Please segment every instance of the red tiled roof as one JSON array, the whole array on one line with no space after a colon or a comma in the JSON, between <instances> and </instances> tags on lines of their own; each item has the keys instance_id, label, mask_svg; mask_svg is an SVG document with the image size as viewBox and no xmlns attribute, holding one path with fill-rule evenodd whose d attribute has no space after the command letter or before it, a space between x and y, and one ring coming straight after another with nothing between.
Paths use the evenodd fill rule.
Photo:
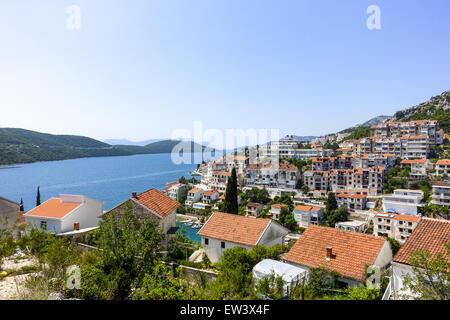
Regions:
<instances>
[{"instance_id":1,"label":"red tiled roof","mask_svg":"<svg viewBox=\"0 0 450 320\"><path fill-rule=\"evenodd\" d=\"M137 195L136 197L132 197L131 199L139 203L163 218L167 217L168 215L180 205L180 203L172 199L156 189L151 189L147 191Z\"/></svg>"},{"instance_id":2,"label":"red tiled roof","mask_svg":"<svg viewBox=\"0 0 450 320\"><path fill-rule=\"evenodd\" d=\"M404 244L396 254L393 260L400 263L409 264L410 262L411 255L418 250L428 250L432 256L433 256L439 253L445 254L445 244L450 244L450 221L423 217L415 229ZM450 257L449 262L450 264Z\"/></svg>"},{"instance_id":3,"label":"red tiled roof","mask_svg":"<svg viewBox=\"0 0 450 320\"><path fill-rule=\"evenodd\" d=\"M199 236L213 238L241 244L254 246L256 244L271 221L271 219L263 219L219 212L214 212L202 228L198 233Z\"/></svg>"},{"instance_id":4,"label":"red tiled roof","mask_svg":"<svg viewBox=\"0 0 450 320\"><path fill-rule=\"evenodd\" d=\"M204 194L204 196L210 196L218 192L216 190L212 190L210 191L206 191Z\"/></svg>"},{"instance_id":5,"label":"red tiled roof","mask_svg":"<svg viewBox=\"0 0 450 320\"><path fill-rule=\"evenodd\" d=\"M340 273L345 277L364 281L366 265L372 265L375 261L380 251L386 240L384 238L353 232L341 230L333 228L310 225L286 255L284 259L290 262L313 268L325 265L331 269ZM332 257L329 262L326 258L326 247L332 247Z\"/></svg>"},{"instance_id":6,"label":"red tiled roof","mask_svg":"<svg viewBox=\"0 0 450 320\"><path fill-rule=\"evenodd\" d=\"M277 203L275 204L274 204L270 207L274 208L278 208L287 207L289 206L283 203Z\"/></svg>"},{"instance_id":7,"label":"red tiled roof","mask_svg":"<svg viewBox=\"0 0 450 320\"><path fill-rule=\"evenodd\" d=\"M303 211L309 211L313 208L311 206L299 205L297 205L294 210Z\"/></svg>"},{"instance_id":8,"label":"red tiled roof","mask_svg":"<svg viewBox=\"0 0 450 320\"><path fill-rule=\"evenodd\" d=\"M260 205L260 203L252 202L248 202L247 205L247 207L259 207Z\"/></svg>"},{"instance_id":9,"label":"red tiled roof","mask_svg":"<svg viewBox=\"0 0 450 320\"><path fill-rule=\"evenodd\" d=\"M195 193L193 194L198 193L196 192L203 190L199 188L194 188L188 191L190 192L187 193Z\"/></svg>"},{"instance_id":10,"label":"red tiled roof","mask_svg":"<svg viewBox=\"0 0 450 320\"><path fill-rule=\"evenodd\" d=\"M427 162L429 160L425 159L417 159L413 160L403 160L402 159L401 164L423 164Z\"/></svg>"},{"instance_id":11,"label":"red tiled roof","mask_svg":"<svg viewBox=\"0 0 450 320\"><path fill-rule=\"evenodd\" d=\"M58 219L62 218L69 213L81 205L81 203L67 202L62 202L60 198L51 198L45 202L26 213L25 216L34 216L50 218L58 218Z\"/></svg>"},{"instance_id":12,"label":"red tiled roof","mask_svg":"<svg viewBox=\"0 0 450 320\"><path fill-rule=\"evenodd\" d=\"M439 160L435 163L438 165L450 165L450 159L442 159L440 160Z\"/></svg>"}]
</instances>

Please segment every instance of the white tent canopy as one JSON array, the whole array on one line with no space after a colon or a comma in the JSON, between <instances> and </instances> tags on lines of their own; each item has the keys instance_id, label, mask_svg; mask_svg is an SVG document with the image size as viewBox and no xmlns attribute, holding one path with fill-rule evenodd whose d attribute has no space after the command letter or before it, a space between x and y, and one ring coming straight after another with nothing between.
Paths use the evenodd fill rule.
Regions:
<instances>
[{"instance_id":1,"label":"white tent canopy","mask_svg":"<svg viewBox=\"0 0 450 320\"><path fill-rule=\"evenodd\" d=\"M264 278L269 277L272 275L281 276L284 282L288 285L293 282L296 283L300 280L305 276L307 272L306 268L297 267L289 264L274 260L269 259L265 259L260 262L254 266L253 271L253 277L258 281Z\"/></svg>"}]
</instances>

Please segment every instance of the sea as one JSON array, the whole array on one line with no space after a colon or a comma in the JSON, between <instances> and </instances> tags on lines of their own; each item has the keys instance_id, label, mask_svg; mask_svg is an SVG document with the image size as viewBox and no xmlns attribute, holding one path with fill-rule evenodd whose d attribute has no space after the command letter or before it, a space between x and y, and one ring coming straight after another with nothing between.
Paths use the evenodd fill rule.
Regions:
<instances>
[{"instance_id":1,"label":"sea","mask_svg":"<svg viewBox=\"0 0 450 320\"><path fill-rule=\"evenodd\" d=\"M152 188L160 190L164 189L167 182L172 182L182 177L191 178L191 172L197 168L197 164L174 164L171 158L171 154L148 154L142 155L86 158L58 161L41 162L15 165L7 167L0 167L0 196L16 202L23 200L25 212L35 208L37 188L39 185L41 203L52 197L57 197L61 194L83 195L104 202L104 210L110 209L128 199L133 191L140 193Z\"/></svg>"}]
</instances>

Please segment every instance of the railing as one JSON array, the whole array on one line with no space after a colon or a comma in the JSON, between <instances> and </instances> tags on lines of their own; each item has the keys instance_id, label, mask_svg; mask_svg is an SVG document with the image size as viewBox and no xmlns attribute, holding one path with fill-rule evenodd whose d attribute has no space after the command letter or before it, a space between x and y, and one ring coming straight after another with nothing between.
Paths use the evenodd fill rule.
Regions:
<instances>
[{"instance_id":1,"label":"railing","mask_svg":"<svg viewBox=\"0 0 450 320\"><path fill-rule=\"evenodd\" d=\"M390 300L391 295L392 291L391 285L392 281L392 277L389 277L389 283L383 295L382 300Z\"/></svg>"}]
</instances>

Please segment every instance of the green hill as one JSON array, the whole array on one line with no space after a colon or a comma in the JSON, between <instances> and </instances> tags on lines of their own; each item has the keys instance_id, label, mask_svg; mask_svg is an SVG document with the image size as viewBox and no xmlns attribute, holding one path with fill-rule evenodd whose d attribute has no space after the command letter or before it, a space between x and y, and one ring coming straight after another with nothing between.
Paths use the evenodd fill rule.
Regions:
<instances>
[{"instance_id":1,"label":"green hill","mask_svg":"<svg viewBox=\"0 0 450 320\"><path fill-rule=\"evenodd\" d=\"M88 137L68 135L55 135L15 128L0 128L0 165L8 165L20 163L28 163L40 161L47 161L71 159L87 157L118 156L141 154L170 153L175 145L181 142L176 140L169 140L159 141L142 147L138 146L119 145L113 146ZM182 142L185 143L191 143L192 151L194 146L191 142ZM196 144L203 149L206 148Z\"/></svg>"}]
</instances>

